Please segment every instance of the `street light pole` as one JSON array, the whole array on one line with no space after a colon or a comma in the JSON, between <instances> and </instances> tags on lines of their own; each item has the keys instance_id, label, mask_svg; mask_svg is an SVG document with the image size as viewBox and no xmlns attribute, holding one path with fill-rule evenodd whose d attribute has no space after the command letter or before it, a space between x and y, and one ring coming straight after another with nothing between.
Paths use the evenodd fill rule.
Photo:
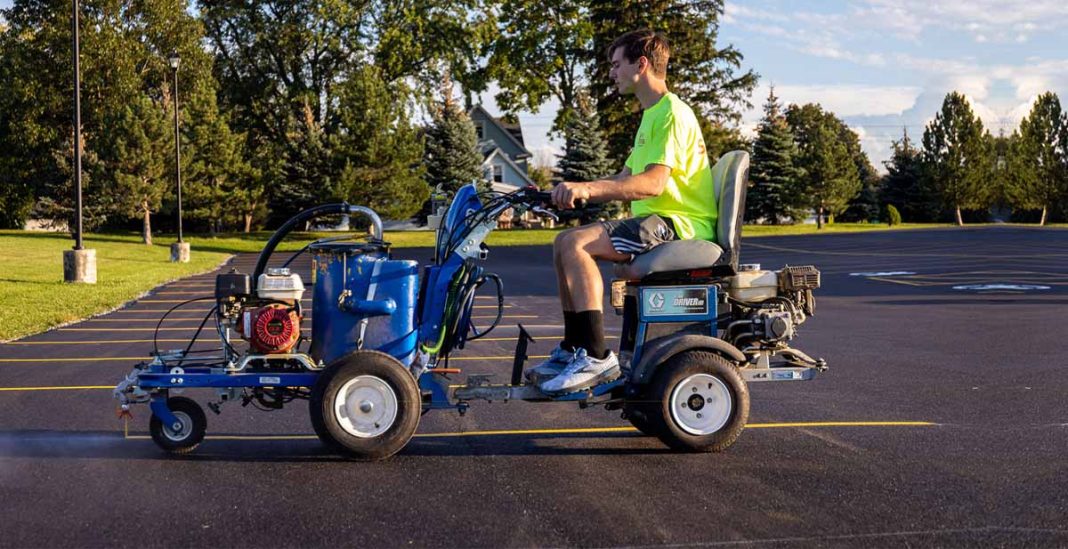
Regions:
<instances>
[{"instance_id":1,"label":"street light pole","mask_svg":"<svg viewBox=\"0 0 1068 549\"><path fill-rule=\"evenodd\" d=\"M172 51L168 59L169 64L173 71L174 128L175 148L175 174L177 190L178 224L178 241L172 245L171 260L175 262L188 262L190 254L189 244L184 242L182 223L182 193L181 184L180 161L179 107L178 86L178 71L180 64L180 57L177 51Z\"/></svg>"},{"instance_id":2,"label":"street light pole","mask_svg":"<svg viewBox=\"0 0 1068 549\"><path fill-rule=\"evenodd\" d=\"M72 30L73 42L74 90L74 174L76 190L76 241L74 250L83 250L83 217L82 174L81 130L80 109L80 69L79 0L73 0Z\"/></svg>"},{"instance_id":3,"label":"street light pole","mask_svg":"<svg viewBox=\"0 0 1068 549\"><path fill-rule=\"evenodd\" d=\"M81 140L80 97L80 73L79 0L72 0L72 47L74 86L74 111L73 115L74 137L74 173L76 212L75 217L75 245L73 249L64 251L64 282L96 284L96 258L94 249L85 249L83 243L82 161Z\"/></svg>"}]
</instances>

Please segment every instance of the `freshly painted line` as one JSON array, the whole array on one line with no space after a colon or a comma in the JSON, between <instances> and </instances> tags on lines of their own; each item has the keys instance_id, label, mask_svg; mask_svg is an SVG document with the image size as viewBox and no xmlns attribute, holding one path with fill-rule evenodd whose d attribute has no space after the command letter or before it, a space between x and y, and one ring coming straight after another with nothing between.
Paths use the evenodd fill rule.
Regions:
<instances>
[{"instance_id":1,"label":"freshly painted line","mask_svg":"<svg viewBox=\"0 0 1068 549\"><path fill-rule=\"evenodd\" d=\"M588 434L603 434L639 432L636 428L628 426L614 427L540 429L494 430L462 432L422 433L415 434L413 438L442 438L496 436ZM804 428L827 427L909 427L936 426L936 423L926 422L903 421L901 422L810 422L764 423L749 424L745 428ZM314 435L208 435L207 440L285 441L290 440L314 440L318 438ZM126 437L131 440L148 440L150 436L140 435L130 435Z\"/></svg>"},{"instance_id":2,"label":"freshly painted line","mask_svg":"<svg viewBox=\"0 0 1068 549\"><path fill-rule=\"evenodd\" d=\"M831 422L789 422L748 424L745 428L793 428L816 427L910 427L937 426L938 424L933 422L919 421L857 421L855 422L833 421Z\"/></svg>"}]
</instances>

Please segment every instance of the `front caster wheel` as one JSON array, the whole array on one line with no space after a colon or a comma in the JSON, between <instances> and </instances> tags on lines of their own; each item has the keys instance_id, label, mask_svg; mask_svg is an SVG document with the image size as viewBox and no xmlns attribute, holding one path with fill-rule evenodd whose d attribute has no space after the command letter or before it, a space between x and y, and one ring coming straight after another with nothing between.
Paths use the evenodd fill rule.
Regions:
<instances>
[{"instance_id":1,"label":"front caster wheel","mask_svg":"<svg viewBox=\"0 0 1068 549\"><path fill-rule=\"evenodd\" d=\"M674 449L704 452L720 452L731 446L744 429L749 414L749 395L747 387L734 365L723 357L707 351L686 351L671 358L662 366L655 377L649 395L658 400L648 416L650 425L663 442Z\"/></svg>"},{"instance_id":2,"label":"front caster wheel","mask_svg":"<svg viewBox=\"0 0 1068 549\"><path fill-rule=\"evenodd\" d=\"M179 422L178 426L166 426L154 413L151 417L149 426L152 439L157 445L168 453L181 455L190 453L201 443L205 436L207 420L204 412L196 402L188 398L182 397L172 397L167 400L167 406Z\"/></svg>"},{"instance_id":3,"label":"front caster wheel","mask_svg":"<svg viewBox=\"0 0 1068 549\"><path fill-rule=\"evenodd\" d=\"M421 413L421 396L415 380L404 366L389 354L373 351L358 351L336 361L322 373L313 390L310 401L310 412L313 428L326 445L352 458L363 460L383 460L400 451L409 441L416 431Z\"/></svg>"}]
</instances>

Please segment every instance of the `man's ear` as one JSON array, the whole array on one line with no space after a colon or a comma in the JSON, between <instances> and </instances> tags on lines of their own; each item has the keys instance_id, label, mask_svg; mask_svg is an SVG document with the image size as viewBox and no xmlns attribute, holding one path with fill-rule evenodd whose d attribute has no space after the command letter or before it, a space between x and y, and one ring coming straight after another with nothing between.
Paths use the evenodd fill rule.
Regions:
<instances>
[{"instance_id":1,"label":"man's ear","mask_svg":"<svg viewBox=\"0 0 1068 549\"><path fill-rule=\"evenodd\" d=\"M644 56L639 56L638 63L639 67L638 72L639 75L644 74L650 67L650 62L648 58Z\"/></svg>"}]
</instances>

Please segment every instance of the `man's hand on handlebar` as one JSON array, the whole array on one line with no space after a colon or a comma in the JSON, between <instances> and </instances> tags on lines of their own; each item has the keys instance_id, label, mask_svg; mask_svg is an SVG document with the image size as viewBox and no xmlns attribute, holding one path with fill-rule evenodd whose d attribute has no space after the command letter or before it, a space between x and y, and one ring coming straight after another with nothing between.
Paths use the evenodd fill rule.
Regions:
<instances>
[{"instance_id":1,"label":"man's hand on handlebar","mask_svg":"<svg viewBox=\"0 0 1068 549\"><path fill-rule=\"evenodd\" d=\"M590 198L590 192L588 186L583 183L562 182L554 187L551 194L553 205L560 209L574 209L576 205L583 206Z\"/></svg>"}]
</instances>

